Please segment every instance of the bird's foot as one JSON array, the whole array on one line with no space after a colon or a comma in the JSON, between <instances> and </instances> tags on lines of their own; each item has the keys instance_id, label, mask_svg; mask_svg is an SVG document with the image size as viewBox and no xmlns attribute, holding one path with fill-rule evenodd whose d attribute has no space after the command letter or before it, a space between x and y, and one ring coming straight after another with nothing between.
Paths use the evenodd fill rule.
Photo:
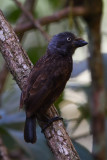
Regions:
<instances>
[{"instance_id":1,"label":"bird's foot","mask_svg":"<svg viewBox=\"0 0 107 160\"><path fill-rule=\"evenodd\" d=\"M63 120L63 119L64 118L60 117L57 116L53 118L48 120L47 124L43 127L41 132L43 133L54 121Z\"/></svg>"}]
</instances>

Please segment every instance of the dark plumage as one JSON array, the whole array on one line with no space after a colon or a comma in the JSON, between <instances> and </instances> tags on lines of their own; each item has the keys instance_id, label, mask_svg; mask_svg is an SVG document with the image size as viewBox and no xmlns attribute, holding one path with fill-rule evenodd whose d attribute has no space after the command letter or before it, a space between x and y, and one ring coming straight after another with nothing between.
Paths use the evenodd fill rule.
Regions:
<instances>
[{"instance_id":1,"label":"dark plumage","mask_svg":"<svg viewBox=\"0 0 107 160\"><path fill-rule=\"evenodd\" d=\"M83 40L79 38L78 38L73 34L69 32L65 32L56 35L53 37L48 46L47 52L44 56L40 58L33 68L28 78L27 85L27 86L22 93L21 100L21 108L24 104L25 106L26 116L26 120L24 134L25 141L28 142L34 143L36 140L36 131L35 127L36 115L39 110L45 114L45 112L56 100L60 95L64 88L71 74L72 70L72 56L76 48L81 47L87 44L88 43Z\"/></svg>"}]
</instances>

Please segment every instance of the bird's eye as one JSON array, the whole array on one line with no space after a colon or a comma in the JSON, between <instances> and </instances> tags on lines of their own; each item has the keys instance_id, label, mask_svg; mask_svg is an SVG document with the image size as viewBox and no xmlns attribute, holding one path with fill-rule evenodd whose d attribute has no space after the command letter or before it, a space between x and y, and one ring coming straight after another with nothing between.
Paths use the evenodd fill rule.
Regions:
<instances>
[{"instance_id":1,"label":"bird's eye","mask_svg":"<svg viewBox=\"0 0 107 160\"><path fill-rule=\"evenodd\" d=\"M67 37L67 41L71 41L71 38L69 37Z\"/></svg>"}]
</instances>

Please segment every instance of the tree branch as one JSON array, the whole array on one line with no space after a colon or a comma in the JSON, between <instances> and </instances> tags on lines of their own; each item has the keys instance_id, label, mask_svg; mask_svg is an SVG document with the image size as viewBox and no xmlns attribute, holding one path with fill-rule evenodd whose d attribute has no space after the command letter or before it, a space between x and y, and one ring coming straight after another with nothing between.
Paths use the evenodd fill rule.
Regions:
<instances>
[{"instance_id":1,"label":"tree branch","mask_svg":"<svg viewBox=\"0 0 107 160\"><path fill-rule=\"evenodd\" d=\"M7 78L7 76L9 72L8 68L7 67L6 62L5 62L2 69L0 73L0 95L3 91L4 85ZM0 135L0 156L2 159L3 160L10 160L7 149L4 145L2 139ZM33 11L35 0L29 0L31 1L27 0L26 0L24 6L25 8L31 12L33 12ZM24 23L24 20L25 22L27 18L26 17L24 14L22 14L19 19L17 23L17 25L22 25L20 24ZM20 40L22 39L24 32L23 33L18 35ZM0 118L2 118L1 116Z\"/></svg>"},{"instance_id":2,"label":"tree branch","mask_svg":"<svg viewBox=\"0 0 107 160\"><path fill-rule=\"evenodd\" d=\"M0 72L0 95L2 93L5 83L6 80L9 72L7 66L5 62L2 69ZM25 7L27 11L28 9L29 12L33 12L34 4L35 4L35 0L29 0L31 1L27 0L26 0L24 5L24 9ZM24 13L22 13L22 14L18 20L16 24L18 26L19 26L28 21L28 20ZM24 31L23 33L19 33L18 36L19 39L21 40L24 34Z\"/></svg>"},{"instance_id":3,"label":"tree branch","mask_svg":"<svg viewBox=\"0 0 107 160\"><path fill-rule=\"evenodd\" d=\"M35 4L36 2L36 0L29 0L31 1L27 0L26 0L24 4L24 8L31 13L33 13ZM28 19L24 13L22 11L22 13L16 24L17 27L22 25L27 22L28 22ZM18 32L18 36L19 40L21 40L24 34L24 32Z\"/></svg>"},{"instance_id":4,"label":"tree branch","mask_svg":"<svg viewBox=\"0 0 107 160\"><path fill-rule=\"evenodd\" d=\"M93 137L93 153L94 159L100 160L104 160L107 159L106 152L106 120L107 100L107 94L104 81L104 71L103 60L101 52L101 22L102 18L103 2L102 0L87 0L86 2L89 7L90 7L90 12L92 9L95 14L95 15L90 14L90 15L84 17L84 19L87 24L89 43L89 53L90 51L89 66L91 71L92 83L92 89L90 97L91 99L90 103L91 117L92 117L91 126Z\"/></svg>"},{"instance_id":5,"label":"tree branch","mask_svg":"<svg viewBox=\"0 0 107 160\"><path fill-rule=\"evenodd\" d=\"M3 91L5 82L7 78L9 71L8 71L6 63L4 63L4 64L1 71L0 72L0 96L2 92Z\"/></svg>"},{"instance_id":6,"label":"tree branch","mask_svg":"<svg viewBox=\"0 0 107 160\"><path fill-rule=\"evenodd\" d=\"M0 49L5 60L7 64L9 69L20 88L23 90L24 87L26 87L26 82L30 72L33 66L27 55L20 45L19 41L12 28L5 19L1 11L0 12ZM67 133L61 120L54 122L53 123L51 126L46 129L44 133L50 147L57 159L58 160L63 160L61 159L68 160L79 160L79 157ZM58 114L54 106L51 106L49 110L48 110L46 114L47 114L49 118L54 118L52 117L58 116ZM39 118L39 122L42 128L46 125L44 121L43 123L41 117L39 117Z\"/></svg>"},{"instance_id":7,"label":"tree branch","mask_svg":"<svg viewBox=\"0 0 107 160\"><path fill-rule=\"evenodd\" d=\"M87 8L83 7L76 7L70 8L72 7L67 7L57 12L52 15L48 16L35 20L35 24L37 22L41 25L47 25L51 23L57 22L67 17L71 14L73 15L71 16L82 16L87 15L89 14L89 10ZM17 33L29 30L34 28L34 26L30 21L23 24L24 25L16 26L15 31Z\"/></svg>"},{"instance_id":8,"label":"tree branch","mask_svg":"<svg viewBox=\"0 0 107 160\"><path fill-rule=\"evenodd\" d=\"M35 27L41 32L45 39L49 42L50 39L48 35L43 29L42 27L38 21L35 21L35 20L31 13L23 7L21 3L17 0L13 0L17 5L23 12L29 20L33 25Z\"/></svg>"}]
</instances>

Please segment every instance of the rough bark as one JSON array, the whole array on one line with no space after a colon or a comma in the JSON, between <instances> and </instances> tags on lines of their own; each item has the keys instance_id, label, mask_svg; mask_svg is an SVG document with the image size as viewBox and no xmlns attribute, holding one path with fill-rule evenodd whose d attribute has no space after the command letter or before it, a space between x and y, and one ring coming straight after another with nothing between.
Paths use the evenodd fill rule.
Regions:
<instances>
[{"instance_id":1,"label":"rough bark","mask_svg":"<svg viewBox=\"0 0 107 160\"><path fill-rule=\"evenodd\" d=\"M13 30L9 24L9 23L4 20L2 12L0 12L1 16L0 17L0 49L3 54L2 54L7 64L10 71L14 78L17 82L21 89L24 87L26 80L30 72L30 70L33 66L29 59L27 55L23 50L19 42L19 40L17 36L15 34Z\"/></svg>"},{"instance_id":2,"label":"rough bark","mask_svg":"<svg viewBox=\"0 0 107 160\"><path fill-rule=\"evenodd\" d=\"M4 87L4 85L5 83L9 72L7 68L7 66L5 62L4 64L1 71L0 72L0 96L3 91Z\"/></svg>"},{"instance_id":3,"label":"rough bark","mask_svg":"<svg viewBox=\"0 0 107 160\"><path fill-rule=\"evenodd\" d=\"M0 95L2 93L4 88L5 82L7 78L9 71L7 67L6 62L5 62L2 69L0 73ZM2 159L3 160L10 160L10 155L8 155L8 153L7 149L4 145L2 141L2 139L0 135L0 156ZM30 0L32 1L26 0L24 6L28 11L33 12L33 11L35 0ZM17 25L20 25L25 22L27 18L26 17L24 14L22 14L19 19L17 23ZM24 34L24 32L18 35L18 36L20 40L21 40ZM1 116L0 118L2 118Z\"/></svg>"},{"instance_id":4,"label":"rough bark","mask_svg":"<svg viewBox=\"0 0 107 160\"><path fill-rule=\"evenodd\" d=\"M7 66L5 62L3 66L3 67L0 73L0 94L1 94L4 88L5 82L7 78L9 72ZM28 1L30 0L26 0L24 6L25 9L32 13L36 2L35 0L32 0ZM16 24L17 27L24 24L24 23L28 21L27 18L24 13L22 13ZM22 33L18 33L18 37L20 40L20 42L24 34L24 32L20 32Z\"/></svg>"},{"instance_id":5,"label":"rough bark","mask_svg":"<svg viewBox=\"0 0 107 160\"><path fill-rule=\"evenodd\" d=\"M26 87L26 82L30 72L33 66L24 50L22 48L17 37L14 32L12 28L5 19L1 11L0 12L0 49L5 60L7 64L9 69L20 88L21 89L23 90L24 87ZM65 130L63 123L60 119L59 121L54 122L51 126L46 129L44 133L50 147L56 157L57 160L63 160L61 159L68 160L79 160L79 157L70 139L70 138ZM51 118L55 117L57 115L58 117L58 114L54 106L51 106L49 110L47 112L48 117ZM46 123L42 122L42 117L39 116L39 122L42 128L45 124Z\"/></svg>"}]
</instances>

